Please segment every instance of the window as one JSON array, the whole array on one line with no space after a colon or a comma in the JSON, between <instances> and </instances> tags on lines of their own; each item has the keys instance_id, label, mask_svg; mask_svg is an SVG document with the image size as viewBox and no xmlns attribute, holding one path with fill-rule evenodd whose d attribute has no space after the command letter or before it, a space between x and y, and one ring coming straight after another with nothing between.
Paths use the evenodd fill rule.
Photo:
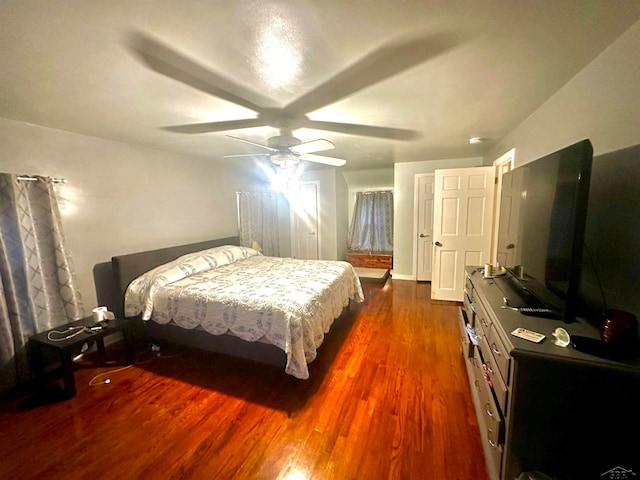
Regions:
<instances>
[{"instance_id":1,"label":"window","mask_svg":"<svg viewBox=\"0 0 640 480\"><path fill-rule=\"evenodd\" d=\"M393 191L368 191L356 193L356 201L353 216L350 227L348 249L353 252L384 253L392 253L393 249Z\"/></svg>"}]
</instances>

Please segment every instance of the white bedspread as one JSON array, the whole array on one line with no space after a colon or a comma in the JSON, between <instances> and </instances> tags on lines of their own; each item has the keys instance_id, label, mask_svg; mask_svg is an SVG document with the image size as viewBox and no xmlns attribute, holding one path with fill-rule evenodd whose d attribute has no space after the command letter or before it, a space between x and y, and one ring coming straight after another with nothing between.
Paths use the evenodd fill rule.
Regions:
<instances>
[{"instance_id":1,"label":"white bedspread","mask_svg":"<svg viewBox=\"0 0 640 480\"><path fill-rule=\"evenodd\" d=\"M351 300L362 302L364 298L360 282L352 266L347 262L302 260L287 258L267 257L252 249L226 246L189 255L149 272L133 282L128 288L125 299L125 312L128 317L142 314L143 318L165 324L172 321L181 327L188 329L199 327L214 335L231 334L249 342L265 341L283 350L287 356L286 373L302 379L309 378L308 363L316 358L317 350L334 321Z\"/></svg>"}]
</instances>

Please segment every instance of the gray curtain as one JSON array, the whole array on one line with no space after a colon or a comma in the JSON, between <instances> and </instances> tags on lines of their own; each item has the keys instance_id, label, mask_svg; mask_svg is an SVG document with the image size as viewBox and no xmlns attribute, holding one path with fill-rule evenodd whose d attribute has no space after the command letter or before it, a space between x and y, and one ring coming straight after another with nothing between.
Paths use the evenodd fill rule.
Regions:
<instances>
[{"instance_id":1,"label":"gray curtain","mask_svg":"<svg viewBox=\"0 0 640 480\"><path fill-rule=\"evenodd\" d=\"M352 221L350 227L348 245L349 251L372 253L392 253L393 249L393 191L373 191L371 192L357 192Z\"/></svg>"},{"instance_id":2,"label":"gray curtain","mask_svg":"<svg viewBox=\"0 0 640 480\"><path fill-rule=\"evenodd\" d=\"M61 225L61 218L51 178L35 177L36 181L18 180L16 175L0 173L0 389L4 390L30 378L26 345L30 335L59 326L84 316L84 310L76 284L72 264L65 246Z\"/></svg>"},{"instance_id":3,"label":"gray curtain","mask_svg":"<svg viewBox=\"0 0 640 480\"><path fill-rule=\"evenodd\" d=\"M251 247L254 242L258 242L264 255L273 256L279 256L278 213L278 195L274 192L238 192L238 210L240 243L244 246Z\"/></svg>"}]
</instances>

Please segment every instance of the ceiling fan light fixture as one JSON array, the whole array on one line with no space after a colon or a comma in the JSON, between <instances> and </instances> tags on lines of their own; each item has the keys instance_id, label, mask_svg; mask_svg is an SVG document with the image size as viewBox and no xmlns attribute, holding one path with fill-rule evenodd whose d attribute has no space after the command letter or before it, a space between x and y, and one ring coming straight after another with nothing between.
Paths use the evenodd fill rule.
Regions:
<instances>
[{"instance_id":1,"label":"ceiling fan light fixture","mask_svg":"<svg viewBox=\"0 0 640 480\"><path fill-rule=\"evenodd\" d=\"M270 154L270 158L271 162L278 166L282 169L286 169L297 165L299 161L299 157L289 152L278 152Z\"/></svg>"}]
</instances>

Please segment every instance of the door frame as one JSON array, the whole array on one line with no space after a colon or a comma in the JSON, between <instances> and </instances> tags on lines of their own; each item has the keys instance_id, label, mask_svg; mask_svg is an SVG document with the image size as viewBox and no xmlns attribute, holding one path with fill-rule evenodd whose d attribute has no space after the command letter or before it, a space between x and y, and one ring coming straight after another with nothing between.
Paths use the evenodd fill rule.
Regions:
<instances>
[{"instance_id":1,"label":"door frame","mask_svg":"<svg viewBox=\"0 0 640 480\"><path fill-rule=\"evenodd\" d=\"M434 257L431 298L435 300L453 301L462 302L464 294L464 265L480 265L486 263L491 257L494 204L495 194L495 168L491 164L482 166L447 169L436 169L435 186L433 249ZM449 268L442 269L443 253L453 253L453 257L449 257ZM449 285L445 289L441 282L443 272L449 273ZM453 229L446 235L442 230L442 226L447 220ZM443 199L455 200L454 204L445 212ZM483 209L480 216L469 216L478 206ZM481 219L481 224L469 225L468 218ZM453 179L455 183L445 187L446 179ZM479 198L483 200L481 204L468 201ZM468 227L476 227L475 232ZM483 180L481 184L473 181Z\"/></svg>"},{"instance_id":2,"label":"door frame","mask_svg":"<svg viewBox=\"0 0 640 480\"><path fill-rule=\"evenodd\" d=\"M308 185L312 184L315 185L316 221L316 240L317 256L321 260L321 218L320 214L321 210L320 205L320 181L316 180L312 180L308 181L299 181L300 190L304 185ZM295 198L289 198L290 212L290 223L291 245L291 256L296 259L298 253L296 245L295 228L295 218L296 214L295 210L291 204L291 200L295 200Z\"/></svg>"},{"instance_id":3,"label":"door frame","mask_svg":"<svg viewBox=\"0 0 640 480\"><path fill-rule=\"evenodd\" d=\"M495 266L497 265L497 257L500 213L502 190L502 180L503 170L501 167L508 164L510 165L509 171L512 171L515 167L515 159L516 149L512 148L493 162L493 166L495 167L495 188L493 220L490 260L491 264Z\"/></svg>"},{"instance_id":4,"label":"door frame","mask_svg":"<svg viewBox=\"0 0 640 480\"><path fill-rule=\"evenodd\" d=\"M412 262L413 266L412 271L412 280L419 281L417 280L418 274L418 250L419 246L418 237L418 227L419 221L418 217L419 199L419 182L420 178L429 177L433 177L435 182L435 172L429 173L418 173L414 174L414 208L413 241L413 255ZM433 272L433 247L432 249L432 274ZM433 245L433 234L432 236L432 247Z\"/></svg>"}]
</instances>

